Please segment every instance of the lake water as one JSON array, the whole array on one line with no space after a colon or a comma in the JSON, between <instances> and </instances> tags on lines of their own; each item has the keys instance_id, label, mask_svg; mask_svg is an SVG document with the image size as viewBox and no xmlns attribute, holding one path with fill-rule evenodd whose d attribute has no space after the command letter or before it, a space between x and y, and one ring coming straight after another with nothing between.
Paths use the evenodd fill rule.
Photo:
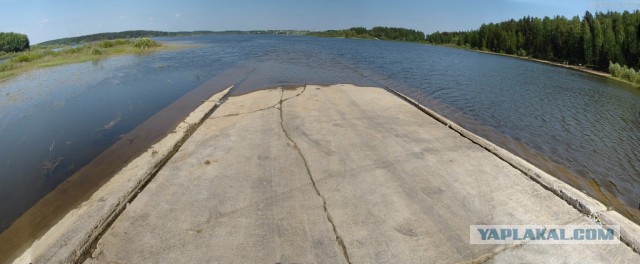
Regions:
<instances>
[{"instance_id":1,"label":"lake water","mask_svg":"<svg viewBox=\"0 0 640 264\"><path fill-rule=\"evenodd\" d=\"M194 48L160 52L142 56L126 56L35 71L0 84L0 230L4 230L18 217L44 196L146 120L181 97L207 82L215 83L210 94L235 82L234 96L257 89L279 85L351 83L363 86L386 86L395 88L470 130L520 156L560 179L597 198L640 223L640 90L622 83L570 70L512 58L420 44L348 39L329 39L294 36L202 36L194 37L159 39L174 44L199 44ZM169 130L174 123L168 122L164 128Z\"/></svg>"}]
</instances>

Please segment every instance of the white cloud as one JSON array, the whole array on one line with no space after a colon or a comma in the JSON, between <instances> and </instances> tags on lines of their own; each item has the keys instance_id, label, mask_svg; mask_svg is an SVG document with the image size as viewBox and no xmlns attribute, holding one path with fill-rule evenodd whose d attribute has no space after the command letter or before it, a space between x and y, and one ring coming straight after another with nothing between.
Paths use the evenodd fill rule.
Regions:
<instances>
[{"instance_id":1,"label":"white cloud","mask_svg":"<svg viewBox=\"0 0 640 264\"><path fill-rule=\"evenodd\" d=\"M183 15L182 14L182 13L179 12L175 14L176 19L177 18Z\"/></svg>"}]
</instances>

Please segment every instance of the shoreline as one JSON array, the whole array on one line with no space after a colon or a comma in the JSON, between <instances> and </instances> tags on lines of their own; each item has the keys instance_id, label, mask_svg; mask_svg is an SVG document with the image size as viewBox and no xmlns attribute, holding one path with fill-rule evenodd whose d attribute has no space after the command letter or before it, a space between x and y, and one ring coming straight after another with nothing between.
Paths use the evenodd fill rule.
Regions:
<instances>
[{"instance_id":1,"label":"shoreline","mask_svg":"<svg viewBox=\"0 0 640 264\"><path fill-rule=\"evenodd\" d=\"M168 45L164 42L157 42L161 45L144 49L137 49L133 47L133 43L126 44L128 47L121 47L125 45L114 46L107 48L95 48L94 45L98 45L103 42L98 42L85 46L79 47L88 49L82 53L64 53L64 50L54 52L51 49L40 48L18 53L11 57L7 57L5 62L0 65L0 84L23 74L39 69L79 63L116 57L130 55L145 55L161 51L165 51L189 48L195 47L198 45ZM11 60L22 55L29 55L36 54L43 57L25 62L12 62ZM96 54L91 53L92 49L99 50ZM8 69L2 69L3 65L10 65ZM75 49L71 46L68 46L68 49ZM50 56L57 53L61 53L56 56ZM49 51L54 53L49 54L47 52Z\"/></svg>"},{"instance_id":2,"label":"shoreline","mask_svg":"<svg viewBox=\"0 0 640 264\"><path fill-rule=\"evenodd\" d=\"M586 73L605 78L618 81L632 86L636 88L640 89L640 84L636 84L623 79L612 76L611 74L603 71L596 70L582 66L574 65L567 64L567 65L561 63L530 57L524 57L511 54L500 53L491 51L486 51L475 49L468 48L456 45L446 44L435 44L424 41L416 42L411 41L393 40L386 40L371 38L336 37L328 36L304 35L309 37L326 38L347 39L370 40L376 40L396 42L411 43L427 45L465 50L477 52L486 54L503 56L535 62L546 64L552 66L560 67L581 72Z\"/></svg>"},{"instance_id":3,"label":"shoreline","mask_svg":"<svg viewBox=\"0 0 640 264\"><path fill-rule=\"evenodd\" d=\"M497 55L501 56L514 58L554 66L586 73L605 78L618 81L632 86L636 88L640 89L640 85L613 76L609 73L602 71L596 70L582 66L566 64L540 59L529 57L524 57L511 54L499 53L491 51L486 51L468 48L463 47L455 45L450 45L442 44L442 45L430 43L426 43L425 45L429 45L441 47L451 48L470 51L492 55Z\"/></svg>"},{"instance_id":4,"label":"shoreline","mask_svg":"<svg viewBox=\"0 0 640 264\"><path fill-rule=\"evenodd\" d=\"M404 43L408 43L421 44L425 45L426 44L430 44L426 41L415 41L397 40L387 39L367 38L352 37L334 36L324 36L312 35L306 34L308 35L301 35L303 36L319 38L323 38L344 39L364 40L383 41L395 42Z\"/></svg>"}]
</instances>

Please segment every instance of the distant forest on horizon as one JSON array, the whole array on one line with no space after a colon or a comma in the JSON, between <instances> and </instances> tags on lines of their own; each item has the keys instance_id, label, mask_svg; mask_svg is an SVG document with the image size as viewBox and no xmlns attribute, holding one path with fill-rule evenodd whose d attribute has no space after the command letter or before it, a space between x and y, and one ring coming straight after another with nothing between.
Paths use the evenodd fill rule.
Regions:
<instances>
[{"instance_id":1,"label":"distant forest on horizon","mask_svg":"<svg viewBox=\"0 0 640 264\"><path fill-rule=\"evenodd\" d=\"M46 41L36 45L73 45L91 42L107 40L136 38L149 37L176 37L187 36L210 35L227 35L266 34L300 34L305 33L308 31L285 30L264 30L242 31L233 30L225 31L210 31L206 30L198 31L186 31L170 32L162 31L140 30L128 30L130 31L114 32L109 32L86 35L81 36L64 38Z\"/></svg>"},{"instance_id":2,"label":"distant forest on horizon","mask_svg":"<svg viewBox=\"0 0 640 264\"><path fill-rule=\"evenodd\" d=\"M417 42L425 42L440 45L452 45L470 49L474 49L573 64L582 65L600 70L608 70L611 64L625 65L636 69L640 68L640 10L630 12L598 12L593 14L588 11L581 17L575 16L570 19L561 16L538 18L527 16L517 20L513 19L496 23L483 24L476 30L448 32L437 32L427 35L418 30L392 27L374 27L370 29L362 27L354 27L342 30L331 30L319 32L284 30L236 31L194 31L172 32L139 30L96 34L54 40L43 42L37 45L70 45L95 41L122 38L190 36L216 34L302 34L323 37L366 38L373 39Z\"/></svg>"},{"instance_id":3,"label":"distant forest on horizon","mask_svg":"<svg viewBox=\"0 0 640 264\"><path fill-rule=\"evenodd\" d=\"M636 10L632 12L598 12L594 15L587 11L582 18L575 16L571 19L561 16L538 18L528 16L517 20L513 19L498 23L482 24L478 30L451 32L436 32L427 36L427 41L434 44L445 45L454 45L468 48L561 62L567 62L573 64L580 64L602 70L607 70L612 62L638 69L640 64L640 11Z\"/></svg>"},{"instance_id":4,"label":"distant forest on horizon","mask_svg":"<svg viewBox=\"0 0 640 264\"><path fill-rule=\"evenodd\" d=\"M370 29L363 27L354 27L342 30L330 30L319 32L311 32L306 35L321 37L355 38L372 39L417 42L425 42L425 35L423 32L411 29L392 27L384 27L378 26Z\"/></svg>"}]
</instances>

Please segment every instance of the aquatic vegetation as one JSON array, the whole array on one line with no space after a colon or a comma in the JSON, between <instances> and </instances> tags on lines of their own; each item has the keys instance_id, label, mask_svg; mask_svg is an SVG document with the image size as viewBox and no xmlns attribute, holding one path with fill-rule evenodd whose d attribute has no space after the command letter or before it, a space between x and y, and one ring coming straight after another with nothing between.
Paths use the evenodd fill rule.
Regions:
<instances>
[{"instance_id":1,"label":"aquatic vegetation","mask_svg":"<svg viewBox=\"0 0 640 264\"><path fill-rule=\"evenodd\" d=\"M57 159L48 160L42 163L42 173L43 175L48 173L54 171L57 166L62 162L63 158L55 158Z\"/></svg>"},{"instance_id":2,"label":"aquatic vegetation","mask_svg":"<svg viewBox=\"0 0 640 264\"><path fill-rule=\"evenodd\" d=\"M128 39L115 39L117 40L113 40L112 43L117 46L121 45L130 44L131 41Z\"/></svg>"},{"instance_id":3,"label":"aquatic vegetation","mask_svg":"<svg viewBox=\"0 0 640 264\"><path fill-rule=\"evenodd\" d=\"M135 40L133 44L133 47L143 50L146 50L150 48L159 46L159 43L155 41L145 37L146 38L140 38Z\"/></svg>"},{"instance_id":4,"label":"aquatic vegetation","mask_svg":"<svg viewBox=\"0 0 640 264\"><path fill-rule=\"evenodd\" d=\"M43 57L43 55L39 53L31 52L27 53L21 54L11 59L10 58L10 62L28 62L32 61L37 60Z\"/></svg>"},{"instance_id":5,"label":"aquatic vegetation","mask_svg":"<svg viewBox=\"0 0 640 264\"><path fill-rule=\"evenodd\" d=\"M65 49L64 48L61 52L65 54L73 54L78 53L86 49L85 48L84 46L80 46L78 47L73 47Z\"/></svg>"},{"instance_id":6,"label":"aquatic vegetation","mask_svg":"<svg viewBox=\"0 0 640 264\"><path fill-rule=\"evenodd\" d=\"M92 48L90 53L93 55L100 55L104 53L99 49L94 47L95 48Z\"/></svg>"},{"instance_id":7,"label":"aquatic vegetation","mask_svg":"<svg viewBox=\"0 0 640 264\"><path fill-rule=\"evenodd\" d=\"M120 114L117 118L111 121L101 129L105 130L112 129L114 127L122 120L121 117L121 115Z\"/></svg>"},{"instance_id":8,"label":"aquatic vegetation","mask_svg":"<svg viewBox=\"0 0 640 264\"><path fill-rule=\"evenodd\" d=\"M9 70L13 68L13 64L9 63L2 63L4 64L0 64L0 72Z\"/></svg>"},{"instance_id":9,"label":"aquatic vegetation","mask_svg":"<svg viewBox=\"0 0 640 264\"><path fill-rule=\"evenodd\" d=\"M65 159L61 157L55 158L53 158L53 150L55 145L55 141L53 141L50 146L49 151L49 159L45 161L41 164L42 174L43 175L44 175L55 170L55 168Z\"/></svg>"},{"instance_id":10,"label":"aquatic vegetation","mask_svg":"<svg viewBox=\"0 0 640 264\"><path fill-rule=\"evenodd\" d=\"M142 54L159 50L184 48L176 46L165 46L160 43L148 38L141 38L134 41L126 39L108 40L97 42L89 43L79 46L42 46L38 45L34 46L28 51L13 53L8 53L4 55L10 58L8 61L0 64L0 82L27 71L39 68L89 61L94 61L108 57L129 54Z\"/></svg>"},{"instance_id":11,"label":"aquatic vegetation","mask_svg":"<svg viewBox=\"0 0 640 264\"><path fill-rule=\"evenodd\" d=\"M101 48L109 48L114 46L114 43L111 41L108 40L100 42L97 46Z\"/></svg>"}]
</instances>

